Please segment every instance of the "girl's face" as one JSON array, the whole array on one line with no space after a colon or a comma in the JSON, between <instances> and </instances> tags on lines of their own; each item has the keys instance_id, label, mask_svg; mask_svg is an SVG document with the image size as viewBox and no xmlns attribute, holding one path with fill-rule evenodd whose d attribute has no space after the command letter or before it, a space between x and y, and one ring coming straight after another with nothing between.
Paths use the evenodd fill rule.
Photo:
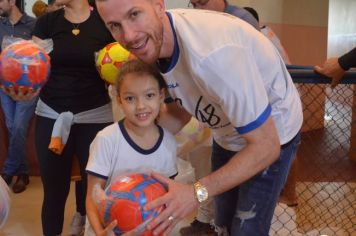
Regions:
<instances>
[{"instance_id":1,"label":"girl's face","mask_svg":"<svg viewBox=\"0 0 356 236\"><path fill-rule=\"evenodd\" d=\"M124 76L121 82L121 84L117 99L122 108L126 118L124 119L134 126L139 127L148 127L154 124L154 122L159 113L161 103L163 102L164 95L163 88L160 91L158 81L149 75L140 75L133 73Z\"/></svg>"}]
</instances>

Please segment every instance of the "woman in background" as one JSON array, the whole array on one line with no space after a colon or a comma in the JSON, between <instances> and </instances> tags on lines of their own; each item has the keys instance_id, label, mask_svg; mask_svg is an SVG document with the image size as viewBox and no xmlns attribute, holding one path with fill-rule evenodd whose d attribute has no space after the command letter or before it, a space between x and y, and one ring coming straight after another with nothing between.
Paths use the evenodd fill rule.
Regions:
<instances>
[{"instance_id":1,"label":"woman in background","mask_svg":"<svg viewBox=\"0 0 356 236\"><path fill-rule=\"evenodd\" d=\"M44 198L42 208L42 222L43 234L47 236L60 235L63 227L65 203L69 192L72 163L72 158L77 157L79 161L82 183L82 190L81 201L77 202L77 212L72 223L81 231L85 221L85 199L87 183L85 169L89 154L89 146L98 131L102 129L112 122L112 113L108 95L104 81L100 77L96 70L94 60L94 53L114 40L106 29L97 12L89 4L87 0L56 0L56 5L65 6L61 9L46 14L38 19L34 32L34 40L45 39L52 39L54 45L53 50L50 54L52 67L50 77L47 83L41 90L39 103L36 110L37 117L35 141L44 191ZM78 235L82 232L71 232L70 235Z\"/></svg>"}]
</instances>

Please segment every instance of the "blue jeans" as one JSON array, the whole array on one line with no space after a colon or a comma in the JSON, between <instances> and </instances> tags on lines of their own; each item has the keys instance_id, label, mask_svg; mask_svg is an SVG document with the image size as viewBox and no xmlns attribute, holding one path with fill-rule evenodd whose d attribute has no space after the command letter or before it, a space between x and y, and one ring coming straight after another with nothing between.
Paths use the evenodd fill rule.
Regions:
<instances>
[{"instance_id":1,"label":"blue jeans","mask_svg":"<svg viewBox=\"0 0 356 236\"><path fill-rule=\"evenodd\" d=\"M298 146L300 143L300 134L298 134L288 143L282 146L279 159L263 171L237 187L230 190L215 197L215 225L219 232L226 232L234 236L268 236L272 218L276 204L282 189L285 183L292 163L295 158ZM236 152L226 150L214 142L213 144L212 165L213 172L227 163Z\"/></svg>"},{"instance_id":2,"label":"blue jeans","mask_svg":"<svg viewBox=\"0 0 356 236\"><path fill-rule=\"evenodd\" d=\"M34 111L37 101L37 97L29 101L22 101L24 102L15 101L0 89L0 96L2 109L5 117L5 121L8 132L8 137L9 143L7 157L5 161L4 166L3 173L9 175L28 174L28 166L26 158L26 140L29 123L34 113Z\"/></svg>"}]
</instances>

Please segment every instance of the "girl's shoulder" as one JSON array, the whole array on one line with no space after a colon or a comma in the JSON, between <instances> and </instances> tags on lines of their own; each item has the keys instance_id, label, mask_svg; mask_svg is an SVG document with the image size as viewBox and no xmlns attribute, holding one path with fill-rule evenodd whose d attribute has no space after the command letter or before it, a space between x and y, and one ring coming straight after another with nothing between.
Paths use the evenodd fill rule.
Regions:
<instances>
[{"instance_id":1,"label":"girl's shoulder","mask_svg":"<svg viewBox=\"0 0 356 236\"><path fill-rule=\"evenodd\" d=\"M163 132L163 140L166 144L167 143L175 145L176 141L176 138L175 137L171 132L164 128L158 125L159 129L161 129Z\"/></svg>"}]
</instances>

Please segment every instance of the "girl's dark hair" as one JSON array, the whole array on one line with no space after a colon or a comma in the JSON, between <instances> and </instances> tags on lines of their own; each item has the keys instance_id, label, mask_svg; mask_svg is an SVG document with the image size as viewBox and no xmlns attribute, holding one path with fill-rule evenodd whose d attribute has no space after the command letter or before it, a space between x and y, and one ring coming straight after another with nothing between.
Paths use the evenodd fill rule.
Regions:
<instances>
[{"instance_id":1,"label":"girl's dark hair","mask_svg":"<svg viewBox=\"0 0 356 236\"><path fill-rule=\"evenodd\" d=\"M140 61L140 60L135 59L127 62L122 65L118 73L118 75L116 79L115 87L118 94L119 94L120 87L122 83L124 77L129 74L146 75L148 75L154 78L158 82L160 90L161 89L168 87L167 86L162 76L156 67L152 65L146 64Z\"/></svg>"}]
</instances>

